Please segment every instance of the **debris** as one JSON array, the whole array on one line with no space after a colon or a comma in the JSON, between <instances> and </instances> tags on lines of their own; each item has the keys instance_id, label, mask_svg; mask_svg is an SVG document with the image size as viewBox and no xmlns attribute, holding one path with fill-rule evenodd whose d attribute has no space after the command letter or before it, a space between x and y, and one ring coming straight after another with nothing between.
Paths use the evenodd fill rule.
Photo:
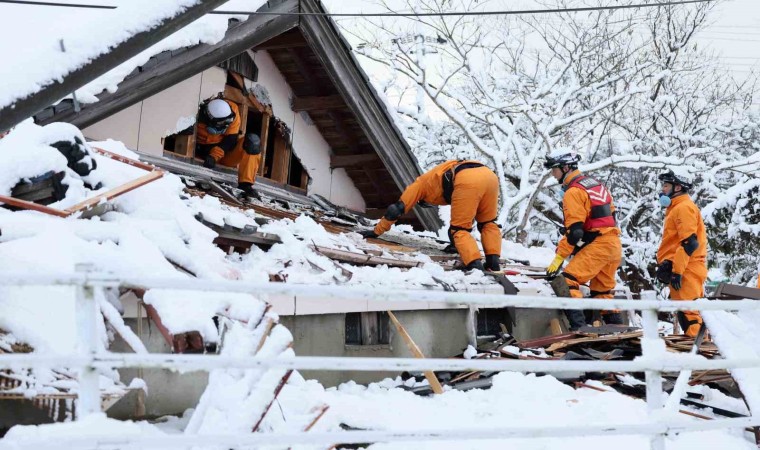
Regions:
<instances>
[{"instance_id":1,"label":"debris","mask_svg":"<svg viewBox=\"0 0 760 450\"><path fill-rule=\"evenodd\" d=\"M424 355L419 348L414 342L406 330L391 311L387 312L397 330L404 340L410 350L416 358L425 359ZM425 377L428 381L432 390L436 394L443 394L443 389L433 371L425 371Z\"/></svg>"}]
</instances>

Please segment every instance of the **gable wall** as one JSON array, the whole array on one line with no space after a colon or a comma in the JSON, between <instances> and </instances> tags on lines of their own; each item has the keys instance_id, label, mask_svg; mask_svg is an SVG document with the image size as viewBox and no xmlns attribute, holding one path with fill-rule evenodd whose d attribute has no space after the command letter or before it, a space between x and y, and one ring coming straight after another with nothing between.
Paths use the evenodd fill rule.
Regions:
<instances>
[{"instance_id":1,"label":"gable wall","mask_svg":"<svg viewBox=\"0 0 760 450\"><path fill-rule=\"evenodd\" d=\"M195 116L199 102L223 90L226 80L225 70L214 67L179 83L83 130L84 135L89 139L98 140L112 139L124 142L128 148L152 155L161 156L163 152L162 138L177 131L177 123L179 118Z\"/></svg>"},{"instance_id":2,"label":"gable wall","mask_svg":"<svg viewBox=\"0 0 760 450\"><path fill-rule=\"evenodd\" d=\"M87 139L98 140L114 139L124 142L127 147L145 153L158 156L163 154L162 137L177 132L177 121L184 117L194 117L200 101L223 91L226 80L226 72L222 69L214 67L194 76L82 130ZM311 177L307 192L321 195L336 204L360 211L365 211L365 204L361 194L344 169L330 170L330 146L322 137L316 126L307 122L302 115L293 113L290 106L292 91L265 50L252 54L259 69L259 84L265 87L270 96L274 115L284 121L290 129L293 137L293 150Z\"/></svg>"},{"instance_id":3,"label":"gable wall","mask_svg":"<svg viewBox=\"0 0 760 450\"><path fill-rule=\"evenodd\" d=\"M365 204L361 194L343 168L331 170L330 165L330 158L331 150L329 145L324 139L316 126L307 122L301 114L294 114L291 109L290 100L293 94L291 89L267 52L262 50L254 53L254 60L259 70L259 83L266 88L270 96L273 114L285 122L291 130L293 141L293 150L311 177L308 189L308 193L318 194L341 206L345 206L360 211L365 211Z\"/></svg>"}]
</instances>

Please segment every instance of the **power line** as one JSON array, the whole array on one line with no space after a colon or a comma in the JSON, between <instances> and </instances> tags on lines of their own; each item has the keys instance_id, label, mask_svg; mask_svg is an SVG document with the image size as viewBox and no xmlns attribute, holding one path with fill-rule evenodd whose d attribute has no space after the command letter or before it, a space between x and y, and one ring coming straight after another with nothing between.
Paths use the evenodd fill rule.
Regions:
<instances>
[{"instance_id":1,"label":"power line","mask_svg":"<svg viewBox=\"0 0 760 450\"><path fill-rule=\"evenodd\" d=\"M581 7L550 9L538 9L503 11L476 11L454 12L422 13L346 13L300 12L234 11L213 11L208 14L233 15L254 15L301 16L355 17L433 17L456 16L482 16L505 15L529 15L558 13L589 12L598 11L671 6L713 2L717 0L680 0L655 3L590 7ZM118 6L108 5L96 5L24 0L0 0L0 3L15 4L30 6L40 6L63 7L95 9L116 9Z\"/></svg>"}]
</instances>

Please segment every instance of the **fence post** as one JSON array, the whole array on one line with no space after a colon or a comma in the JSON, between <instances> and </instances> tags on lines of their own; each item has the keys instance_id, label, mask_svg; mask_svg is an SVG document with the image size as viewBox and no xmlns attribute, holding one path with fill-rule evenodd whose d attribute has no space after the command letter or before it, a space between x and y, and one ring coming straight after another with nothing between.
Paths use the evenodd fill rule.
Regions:
<instances>
[{"instance_id":1,"label":"fence post","mask_svg":"<svg viewBox=\"0 0 760 450\"><path fill-rule=\"evenodd\" d=\"M83 283L77 285L75 311L77 328L78 348L79 352L91 360L97 351L98 333L97 319L99 314L99 310L94 293L94 289L87 276L93 269L93 264L77 264L75 268L77 272L86 275ZM101 404L99 384L99 374L92 364L87 364L79 369L79 385L77 411L77 420L81 420L92 414L101 412Z\"/></svg>"},{"instance_id":2,"label":"fence post","mask_svg":"<svg viewBox=\"0 0 760 450\"><path fill-rule=\"evenodd\" d=\"M646 398L650 419L654 419L654 415L662 408L662 400L663 396L661 372L653 370L645 370L646 386ZM642 358L653 357L653 355L647 355L647 348L652 349L653 343L659 341L657 310L650 309L642 310L643 333L642 348ZM664 434L657 433L651 439L651 450L664 450Z\"/></svg>"}]
</instances>

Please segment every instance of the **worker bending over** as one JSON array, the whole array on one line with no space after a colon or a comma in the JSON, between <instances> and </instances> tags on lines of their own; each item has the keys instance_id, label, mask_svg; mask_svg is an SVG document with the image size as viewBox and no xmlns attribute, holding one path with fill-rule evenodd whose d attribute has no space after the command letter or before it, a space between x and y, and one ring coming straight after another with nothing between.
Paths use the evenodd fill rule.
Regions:
<instances>
[{"instance_id":1,"label":"worker bending over","mask_svg":"<svg viewBox=\"0 0 760 450\"><path fill-rule=\"evenodd\" d=\"M432 205L451 205L451 214L450 227L448 232L451 243L455 246L466 269L474 269L500 271L499 259L501 252L501 232L497 223L499 184L497 176L487 167L477 161L465 160L449 160L437 166L420 176L406 188L398 202L389 206L384 216L373 229L360 233L366 237L376 237L388 231L399 218L421 202ZM485 254L485 267L476 242L471 233L474 220L476 221Z\"/></svg>"},{"instance_id":2,"label":"worker bending over","mask_svg":"<svg viewBox=\"0 0 760 450\"><path fill-rule=\"evenodd\" d=\"M238 107L234 102L219 98L215 98L202 104L199 111L196 133L196 155L204 160L204 167L213 168L218 164L229 167L238 167L238 188L242 190L245 196L259 198L253 188L261 159L261 151L260 138L254 134L240 135L241 125L241 119Z\"/></svg>"}]
</instances>

